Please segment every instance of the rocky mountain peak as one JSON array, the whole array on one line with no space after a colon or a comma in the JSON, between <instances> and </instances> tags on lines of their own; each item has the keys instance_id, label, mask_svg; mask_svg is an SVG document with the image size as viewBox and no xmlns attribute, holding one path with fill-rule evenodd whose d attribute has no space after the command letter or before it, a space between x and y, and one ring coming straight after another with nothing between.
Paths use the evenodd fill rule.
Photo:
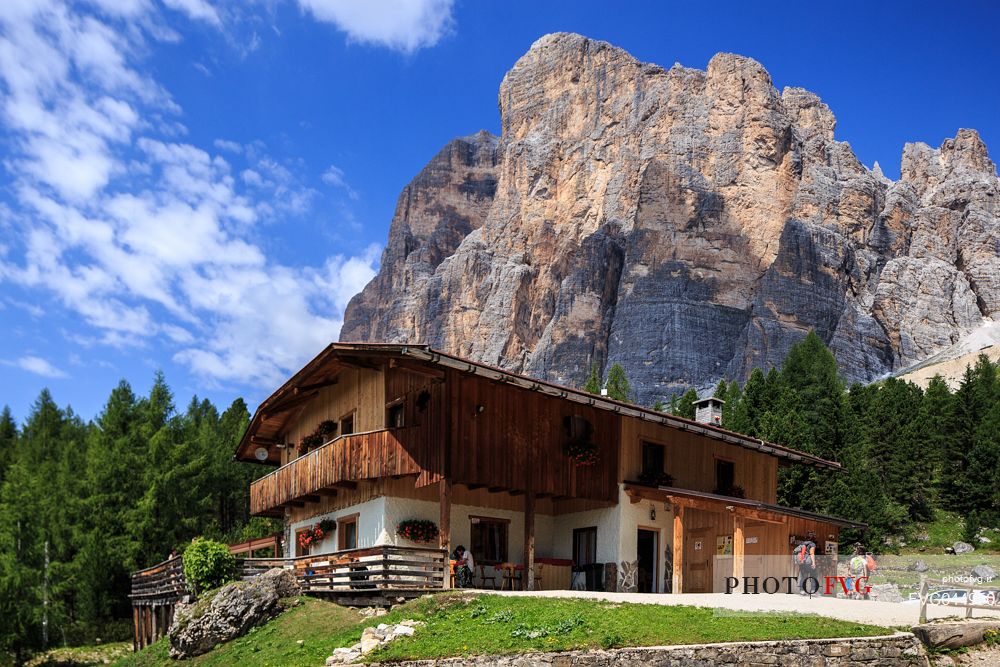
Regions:
<instances>
[{"instance_id":1,"label":"rocky mountain peak","mask_svg":"<svg viewBox=\"0 0 1000 667\"><path fill-rule=\"evenodd\" d=\"M901 180L894 182L861 164L847 143L835 140L835 114L814 92L790 86L779 93L762 64L735 54L716 54L705 70L644 64L617 47L568 32L542 36L505 76L500 87L501 138L482 133L453 141L402 191L379 274L348 307L341 339L423 342L510 369L569 384L581 384L591 366L622 362L646 404L691 386L706 387L721 377L744 379L753 367L778 363L791 345L813 328L834 349L849 380L869 380L911 364L955 342L1000 309L1000 186L983 142L973 130L963 130L936 149L920 143L904 148Z\"/></svg>"}]
</instances>

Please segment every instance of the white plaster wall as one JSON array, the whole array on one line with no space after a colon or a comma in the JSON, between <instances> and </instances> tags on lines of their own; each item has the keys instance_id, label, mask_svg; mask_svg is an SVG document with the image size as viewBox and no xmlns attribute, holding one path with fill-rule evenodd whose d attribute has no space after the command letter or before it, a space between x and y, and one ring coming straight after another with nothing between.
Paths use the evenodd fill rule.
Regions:
<instances>
[{"instance_id":1,"label":"white plaster wall","mask_svg":"<svg viewBox=\"0 0 1000 667\"><path fill-rule=\"evenodd\" d=\"M579 528L597 527L597 562L617 562L619 550L619 507L609 507L561 515L553 518L551 537L552 551L551 556L555 558L572 559L573 531Z\"/></svg>"},{"instance_id":2,"label":"white plaster wall","mask_svg":"<svg viewBox=\"0 0 1000 667\"><path fill-rule=\"evenodd\" d=\"M291 528L291 546L290 550L294 550L294 555L299 555L295 535L297 530L314 525L325 519L331 519L335 521L339 518L358 514L357 528L358 532L358 548L363 548L394 543L395 524L387 524L385 519L386 513L385 509L387 497L379 497L368 501L325 514L312 517L306 520L293 523ZM314 550L315 554L337 551L337 535L335 531L326 537Z\"/></svg>"},{"instance_id":3,"label":"white plaster wall","mask_svg":"<svg viewBox=\"0 0 1000 667\"><path fill-rule=\"evenodd\" d=\"M619 485L619 502L616 509L619 513L618 551L615 561L619 563L624 560L631 561L637 560L637 533L639 526L650 528L659 529L657 578L655 591L663 591L664 573L668 553L673 549L673 513L666 509L664 503L644 500L632 505L630 497L624 492L624 485ZM656 520L650 519L650 508L655 508Z\"/></svg>"},{"instance_id":4,"label":"white plaster wall","mask_svg":"<svg viewBox=\"0 0 1000 667\"><path fill-rule=\"evenodd\" d=\"M462 545L469 549L471 543L471 516L478 516L509 520L508 535L508 558L514 562L521 562L524 545L524 524L522 512L467 505L453 504L451 511L451 547ZM386 496L385 525L390 535L388 543L406 546L421 546L395 536L395 528L400 521L408 519L424 519L439 523L440 513L438 502L422 501ZM552 556L552 527L553 517L545 515L536 515L535 524L535 556Z\"/></svg>"}]
</instances>

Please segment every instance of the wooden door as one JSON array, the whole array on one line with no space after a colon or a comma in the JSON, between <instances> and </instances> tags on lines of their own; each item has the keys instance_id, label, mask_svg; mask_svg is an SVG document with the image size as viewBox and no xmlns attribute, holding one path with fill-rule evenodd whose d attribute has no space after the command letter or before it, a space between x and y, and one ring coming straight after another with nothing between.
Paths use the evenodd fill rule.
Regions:
<instances>
[{"instance_id":1,"label":"wooden door","mask_svg":"<svg viewBox=\"0 0 1000 667\"><path fill-rule=\"evenodd\" d=\"M712 584L712 565L715 552L715 531L713 527L691 528L686 534L684 542L685 548L683 569L683 593L704 593L711 592Z\"/></svg>"}]
</instances>

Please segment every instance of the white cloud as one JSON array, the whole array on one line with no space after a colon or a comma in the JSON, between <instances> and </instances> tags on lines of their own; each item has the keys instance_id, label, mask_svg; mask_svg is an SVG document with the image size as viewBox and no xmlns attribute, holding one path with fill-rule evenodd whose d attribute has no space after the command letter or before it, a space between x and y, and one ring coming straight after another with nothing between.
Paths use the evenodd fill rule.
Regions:
<instances>
[{"instance_id":1,"label":"white cloud","mask_svg":"<svg viewBox=\"0 0 1000 667\"><path fill-rule=\"evenodd\" d=\"M315 266L289 266L275 260L260 238L261 221L283 221L308 211L317 193L302 184L303 165L277 161L259 141L244 145L218 139L213 145L224 157L182 140L187 130L175 119L180 111L167 92L138 66L147 50L145 40L171 35L150 4L137 0L114 11L101 2L102 14L94 13L83 5L40 0L24 4L0 3L0 131L11 147L2 164L11 179L0 221L4 228L0 280L50 294L82 323L64 337L80 346L161 347L210 383L233 382L270 388L338 335L346 301L374 275L379 248L369 248L354 256L331 256ZM40 357L28 356L9 363L48 377L66 377ZM202 1L171 4L208 24L220 19L212 6Z\"/></svg>"},{"instance_id":2,"label":"white cloud","mask_svg":"<svg viewBox=\"0 0 1000 667\"><path fill-rule=\"evenodd\" d=\"M322 174L321 178L324 182L333 186L344 190L351 199L358 200L358 194L349 184L346 180L344 171L335 165L332 165Z\"/></svg>"},{"instance_id":3,"label":"white cloud","mask_svg":"<svg viewBox=\"0 0 1000 667\"><path fill-rule=\"evenodd\" d=\"M31 373L47 378L60 379L68 377L66 373L52 365L51 363L44 359L33 355L28 355L19 358L12 362L3 362L7 365L14 366Z\"/></svg>"},{"instance_id":4,"label":"white cloud","mask_svg":"<svg viewBox=\"0 0 1000 667\"><path fill-rule=\"evenodd\" d=\"M213 143L214 146L220 150L238 154L243 152L243 147L240 143L222 139L216 139Z\"/></svg>"},{"instance_id":5,"label":"white cloud","mask_svg":"<svg viewBox=\"0 0 1000 667\"><path fill-rule=\"evenodd\" d=\"M356 41L384 46L406 53L411 53L423 47L433 46L451 29L453 21L452 12L453 0L368 0L361 2L354 0L298 0L299 5L318 20L331 23Z\"/></svg>"},{"instance_id":6,"label":"white cloud","mask_svg":"<svg viewBox=\"0 0 1000 667\"><path fill-rule=\"evenodd\" d=\"M221 25L221 21L215 8L209 3L202 0L162 0L163 4L170 8L186 14L192 19L204 21L212 25L217 26Z\"/></svg>"}]
</instances>

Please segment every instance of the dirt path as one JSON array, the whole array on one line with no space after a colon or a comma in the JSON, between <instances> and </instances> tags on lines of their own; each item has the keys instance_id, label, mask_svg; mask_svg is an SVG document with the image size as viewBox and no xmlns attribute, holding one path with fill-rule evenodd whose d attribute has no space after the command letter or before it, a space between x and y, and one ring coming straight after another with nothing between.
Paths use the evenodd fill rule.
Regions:
<instances>
[{"instance_id":1,"label":"dirt path","mask_svg":"<svg viewBox=\"0 0 1000 667\"><path fill-rule=\"evenodd\" d=\"M557 591L515 592L504 591L496 594L545 597L598 599L619 602L672 605L688 605L734 611L768 611L794 613L808 613L850 621L886 627L908 628L918 622L919 605L914 603L897 603L824 598L793 595L763 595L689 594L678 595L576 591ZM957 615L955 611L946 607L931 605L928 609L928 619L944 618ZM999 617L1000 613L986 612L975 610L975 617Z\"/></svg>"}]
</instances>

